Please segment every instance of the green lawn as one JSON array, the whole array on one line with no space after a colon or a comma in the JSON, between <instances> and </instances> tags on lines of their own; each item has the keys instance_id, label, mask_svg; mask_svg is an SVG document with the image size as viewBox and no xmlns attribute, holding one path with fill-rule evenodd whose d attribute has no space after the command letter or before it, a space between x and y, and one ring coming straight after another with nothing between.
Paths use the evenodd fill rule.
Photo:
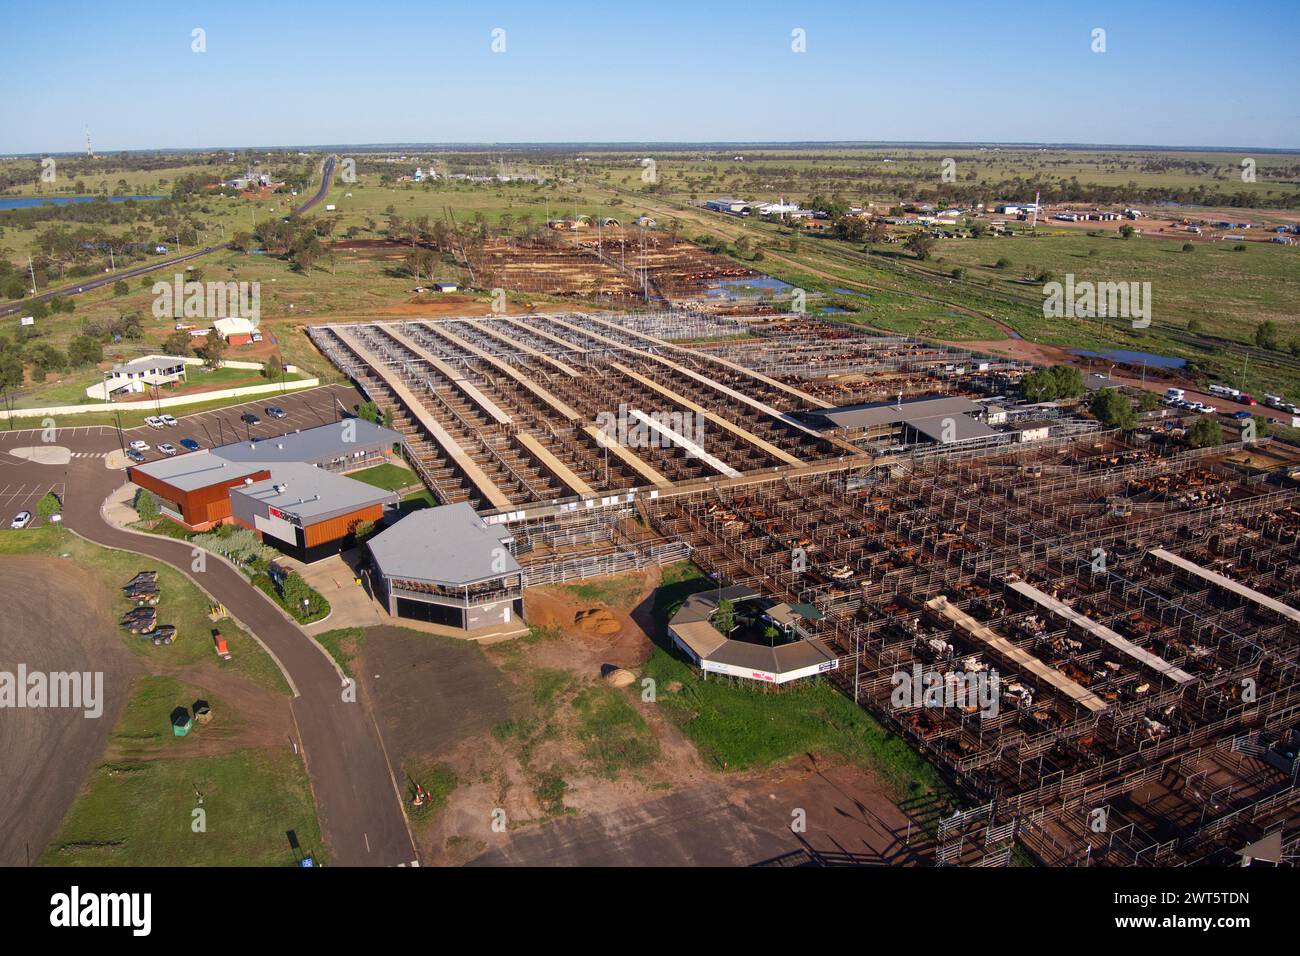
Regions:
<instances>
[{"instance_id":1,"label":"green lawn","mask_svg":"<svg viewBox=\"0 0 1300 956\"><path fill-rule=\"evenodd\" d=\"M122 755L94 769L39 863L50 866L291 866L296 861L285 834L292 829L305 851L321 854L321 837L304 764L290 749L249 748L215 756L193 756L204 737L231 736L237 716L223 711L218 700L210 699L214 721L206 725L195 723L186 737L173 736L169 714L177 706L189 707L204 691L166 677L141 677L133 684L131 697L109 744Z\"/></svg>"},{"instance_id":2,"label":"green lawn","mask_svg":"<svg viewBox=\"0 0 1300 956\"><path fill-rule=\"evenodd\" d=\"M574 698L572 705L578 716L575 731L581 743L583 756L599 776L614 779L623 771L645 767L658 756L659 749L657 741L642 717L628 701L627 693L603 684L594 684L584 689Z\"/></svg>"},{"instance_id":3,"label":"green lawn","mask_svg":"<svg viewBox=\"0 0 1300 956\"><path fill-rule=\"evenodd\" d=\"M171 567L141 555L107 549L91 543L60 527L44 526L0 535L0 554L39 554L60 556L94 572L115 596L114 609L118 618L133 606L120 596L120 587L139 569L157 569L160 593L158 623L173 624L178 629L176 642L169 646L157 646L124 630L117 631L122 639L135 653L161 665L188 665L204 661L212 661L239 673L261 686L278 693L289 694L289 689L277 665L253 638L227 618L213 625L207 616L211 600L183 575ZM226 663L215 656L211 633L217 627L227 640L233 659Z\"/></svg>"},{"instance_id":4,"label":"green lawn","mask_svg":"<svg viewBox=\"0 0 1300 956\"><path fill-rule=\"evenodd\" d=\"M807 752L832 752L875 773L901 799L930 792L947 793L947 788L935 769L902 740L884 728L869 714L825 682L807 682L779 693L765 693L717 680L704 680L698 669L663 649L666 622L690 594L715 586L688 562L665 568L664 585L656 594L655 614L658 644L643 672L656 682L657 703L675 721L714 767L732 772L768 766ZM676 694L668 689L674 681L682 685Z\"/></svg>"},{"instance_id":5,"label":"green lawn","mask_svg":"<svg viewBox=\"0 0 1300 956\"><path fill-rule=\"evenodd\" d=\"M387 462L359 471L349 473L348 477L385 490L395 491L413 485L421 484L420 478L410 469L392 463Z\"/></svg>"},{"instance_id":6,"label":"green lawn","mask_svg":"<svg viewBox=\"0 0 1300 956\"><path fill-rule=\"evenodd\" d=\"M646 584L644 572L631 572L631 573L569 585L564 585L562 589L582 601L604 604L612 607L623 608L630 608Z\"/></svg>"},{"instance_id":7,"label":"green lawn","mask_svg":"<svg viewBox=\"0 0 1300 956\"><path fill-rule=\"evenodd\" d=\"M324 647L339 665L347 676L355 676L351 668L355 652L366 637L364 629L356 627L330 629L314 637Z\"/></svg>"},{"instance_id":8,"label":"green lawn","mask_svg":"<svg viewBox=\"0 0 1300 956\"><path fill-rule=\"evenodd\" d=\"M406 778L404 796L408 816L414 829L418 831L425 829L431 824L460 782L454 771L444 763L433 761L412 759L403 763L402 769ZM412 805L417 782L424 790L428 797L420 807Z\"/></svg>"}]
</instances>

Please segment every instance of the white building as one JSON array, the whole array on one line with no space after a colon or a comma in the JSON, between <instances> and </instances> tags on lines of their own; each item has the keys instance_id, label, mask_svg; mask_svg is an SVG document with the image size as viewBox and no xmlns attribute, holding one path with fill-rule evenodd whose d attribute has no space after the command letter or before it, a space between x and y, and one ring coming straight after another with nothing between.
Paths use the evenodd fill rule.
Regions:
<instances>
[{"instance_id":1,"label":"white building","mask_svg":"<svg viewBox=\"0 0 1300 956\"><path fill-rule=\"evenodd\" d=\"M256 323L245 317L228 317L215 320L212 327L222 338L228 341L235 339L237 345L240 340L245 341L251 340L257 328Z\"/></svg>"},{"instance_id":2,"label":"white building","mask_svg":"<svg viewBox=\"0 0 1300 956\"><path fill-rule=\"evenodd\" d=\"M153 355L114 365L104 373L104 381L91 386L85 390L88 397L106 401L115 395L141 393L148 387L159 386L186 380L186 360L176 356Z\"/></svg>"}]
</instances>

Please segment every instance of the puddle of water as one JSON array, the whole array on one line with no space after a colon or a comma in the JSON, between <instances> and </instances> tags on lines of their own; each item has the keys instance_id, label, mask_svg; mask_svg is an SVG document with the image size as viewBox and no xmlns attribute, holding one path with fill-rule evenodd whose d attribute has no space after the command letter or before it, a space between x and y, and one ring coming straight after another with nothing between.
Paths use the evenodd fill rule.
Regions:
<instances>
[{"instance_id":1,"label":"puddle of water","mask_svg":"<svg viewBox=\"0 0 1300 956\"><path fill-rule=\"evenodd\" d=\"M1072 354L1083 357L1104 358L1130 365L1145 365L1156 368L1179 369L1186 367L1187 363L1185 359L1140 351L1123 349L1112 349L1104 351L1073 350Z\"/></svg>"}]
</instances>

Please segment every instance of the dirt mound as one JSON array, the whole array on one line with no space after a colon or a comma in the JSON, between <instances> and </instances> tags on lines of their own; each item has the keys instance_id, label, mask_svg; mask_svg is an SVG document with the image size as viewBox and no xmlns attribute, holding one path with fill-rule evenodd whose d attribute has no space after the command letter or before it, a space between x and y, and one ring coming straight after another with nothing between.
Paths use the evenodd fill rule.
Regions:
<instances>
[{"instance_id":1,"label":"dirt mound","mask_svg":"<svg viewBox=\"0 0 1300 956\"><path fill-rule=\"evenodd\" d=\"M624 668L613 668L603 675L603 680L615 688L620 688L628 686L635 682L636 678L632 672Z\"/></svg>"},{"instance_id":2,"label":"dirt mound","mask_svg":"<svg viewBox=\"0 0 1300 956\"><path fill-rule=\"evenodd\" d=\"M577 612L573 623L581 630L591 634L608 635L621 631L621 624L610 610L603 608L593 608Z\"/></svg>"}]
</instances>

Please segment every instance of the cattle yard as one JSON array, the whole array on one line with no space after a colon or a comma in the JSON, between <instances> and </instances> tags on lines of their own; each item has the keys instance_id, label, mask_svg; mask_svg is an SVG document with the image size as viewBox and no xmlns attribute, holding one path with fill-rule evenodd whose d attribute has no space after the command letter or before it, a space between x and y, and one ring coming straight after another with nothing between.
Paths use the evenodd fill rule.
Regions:
<instances>
[{"instance_id":1,"label":"cattle yard","mask_svg":"<svg viewBox=\"0 0 1300 956\"><path fill-rule=\"evenodd\" d=\"M695 302L717 296L720 282L758 278L760 273L684 240L664 234L615 228L585 229L562 238L555 233L528 240L490 240L466 251L463 263L473 276L473 283L483 288L501 288L514 292L562 297L593 297L616 303L670 303Z\"/></svg>"},{"instance_id":2,"label":"cattle yard","mask_svg":"<svg viewBox=\"0 0 1300 956\"><path fill-rule=\"evenodd\" d=\"M1238 444L1200 450L1080 425L1043 440L882 453L856 443L853 433L810 424L817 409L907 395L994 396L1024 368L982 356L800 317L777 321L666 312L626 316L555 314L320 326L309 331L315 344L392 416L414 465L440 503L468 502L489 521L509 523L527 585L568 580L690 557L721 583L746 585L773 599L816 608L815 634L839 656L827 678L940 766L970 808L938 824L938 863L996 865L1010 862L1013 844L1052 865L1230 864L1243 846L1277 830L1299 800L1295 736L1300 717L1300 500L1284 469L1259 468ZM998 706L898 704L898 674L934 674L940 686L992 679ZM1293 467L1300 456L1287 446L1264 442L1248 449ZM643 426L635 442L607 427L610 419Z\"/></svg>"}]
</instances>

